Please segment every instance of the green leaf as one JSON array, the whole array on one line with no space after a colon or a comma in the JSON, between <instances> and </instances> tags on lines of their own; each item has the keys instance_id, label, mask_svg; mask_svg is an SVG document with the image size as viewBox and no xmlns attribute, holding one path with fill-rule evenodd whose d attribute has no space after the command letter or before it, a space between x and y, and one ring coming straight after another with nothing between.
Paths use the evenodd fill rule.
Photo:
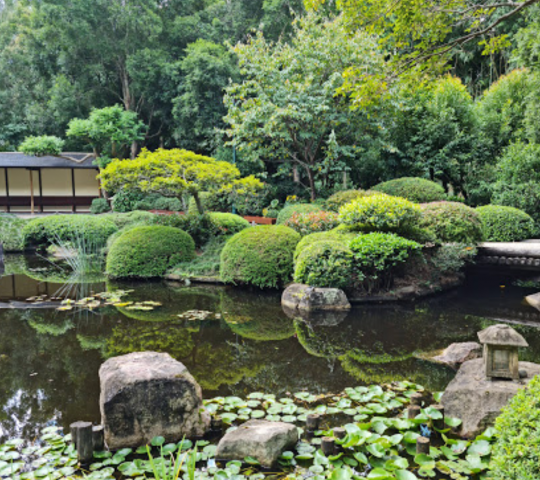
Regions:
<instances>
[{"instance_id":1,"label":"green leaf","mask_svg":"<svg viewBox=\"0 0 540 480\"><path fill-rule=\"evenodd\" d=\"M415 463L419 465L421 468L426 469L434 469L435 467L435 461L431 456L424 454L419 454L414 457L414 459Z\"/></svg>"},{"instance_id":2,"label":"green leaf","mask_svg":"<svg viewBox=\"0 0 540 480\"><path fill-rule=\"evenodd\" d=\"M376 468L372 470L371 470L367 477L368 479L381 480L391 480L394 478L392 474L386 470L382 468Z\"/></svg>"},{"instance_id":3,"label":"green leaf","mask_svg":"<svg viewBox=\"0 0 540 480\"><path fill-rule=\"evenodd\" d=\"M157 436L151 439L151 445L156 446L160 446L164 444L165 442L165 438L162 436Z\"/></svg>"},{"instance_id":4,"label":"green leaf","mask_svg":"<svg viewBox=\"0 0 540 480\"><path fill-rule=\"evenodd\" d=\"M258 460L251 456L248 456L244 458L245 463L252 465L260 465L260 463Z\"/></svg>"},{"instance_id":5,"label":"green leaf","mask_svg":"<svg viewBox=\"0 0 540 480\"><path fill-rule=\"evenodd\" d=\"M462 420L461 420L457 418L445 417L444 422L449 426L454 428L457 427L462 424Z\"/></svg>"},{"instance_id":6,"label":"green leaf","mask_svg":"<svg viewBox=\"0 0 540 480\"><path fill-rule=\"evenodd\" d=\"M398 470L394 472L394 473L397 480L418 480L418 477L411 472L410 472L406 470Z\"/></svg>"},{"instance_id":7,"label":"green leaf","mask_svg":"<svg viewBox=\"0 0 540 480\"><path fill-rule=\"evenodd\" d=\"M483 456L488 455L491 451L491 446L488 441L484 440L478 440L471 444L471 445L468 449L468 454Z\"/></svg>"},{"instance_id":8,"label":"green leaf","mask_svg":"<svg viewBox=\"0 0 540 480\"><path fill-rule=\"evenodd\" d=\"M378 444L371 444L366 447L366 450L374 456L380 458L384 456L386 452L386 450L382 445Z\"/></svg>"}]
</instances>

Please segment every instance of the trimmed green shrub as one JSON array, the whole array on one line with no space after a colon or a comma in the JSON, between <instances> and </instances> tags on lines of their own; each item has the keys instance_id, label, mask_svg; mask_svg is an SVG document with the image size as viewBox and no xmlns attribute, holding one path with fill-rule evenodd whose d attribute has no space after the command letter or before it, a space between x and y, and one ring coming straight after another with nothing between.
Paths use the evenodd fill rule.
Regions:
<instances>
[{"instance_id":1,"label":"trimmed green shrub","mask_svg":"<svg viewBox=\"0 0 540 480\"><path fill-rule=\"evenodd\" d=\"M183 261L193 259L195 255L195 245L192 238L186 232L172 227L152 226L135 227L127 231L117 239L112 246L108 255L106 269L108 275L113 278L149 278L162 277L168 269Z\"/></svg>"},{"instance_id":2,"label":"trimmed green shrub","mask_svg":"<svg viewBox=\"0 0 540 480\"><path fill-rule=\"evenodd\" d=\"M284 224L284 225L293 229L303 236L308 235L312 233L332 230L338 226L338 218L337 214L333 212L319 211L320 212L300 213L294 213Z\"/></svg>"},{"instance_id":3,"label":"trimmed green shrub","mask_svg":"<svg viewBox=\"0 0 540 480\"><path fill-rule=\"evenodd\" d=\"M208 214L215 229L214 235L233 235L251 226L250 223L240 216L232 213L215 212L211 212Z\"/></svg>"},{"instance_id":4,"label":"trimmed green shrub","mask_svg":"<svg viewBox=\"0 0 540 480\"><path fill-rule=\"evenodd\" d=\"M353 230L360 231L381 231L398 232L403 229L414 227L416 223L421 217L421 211L419 206L405 199L384 194L377 194L355 200L341 207L339 214L339 220L346 226Z\"/></svg>"},{"instance_id":5,"label":"trimmed green shrub","mask_svg":"<svg viewBox=\"0 0 540 480\"><path fill-rule=\"evenodd\" d=\"M118 228L108 216L76 215L53 215L44 217L32 219L27 222L23 229L24 242L26 246L46 247L58 241L77 243L79 240L88 241L97 247L105 245L109 236L116 232Z\"/></svg>"},{"instance_id":6,"label":"trimmed green shrub","mask_svg":"<svg viewBox=\"0 0 540 480\"><path fill-rule=\"evenodd\" d=\"M345 190L337 192L332 195L327 199L325 204L327 209L335 212L339 211L340 207L352 201L362 197L371 195L373 193L360 190Z\"/></svg>"},{"instance_id":7,"label":"trimmed green shrub","mask_svg":"<svg viewBox=\"0 0 540 480\"><path fill-rule=\"evenodd\" d=\"M378 184L371 189L373 190L394 196L401 197L416 203L424 203L445 200L446 196L444 188L437 183L426 179L415 177L403 177Z\"/></svg>"},{"instance_id":8,"label":"trimmed green shrub","mask_svg":"<svg viewBox=\"0 0 540 480\"><path fill-rule=\"evenodd\" d=\"M148 225L154 223L159 216L149 212L143 211L132 211L125 213L113 213L106 216L120 229L121 229L129 225L136 225L146 224Z\"/></svg>"},{"instance_id":9,"label":"trimmed green shrub","mask_svg":"<svg viewBox=\"0 0 540 480\"><path fill-rule=\"evenodd\" d=\"M376 289L387 288L391 286L394 272L396 267L406 262L412 253L421 249L421 245L413 241L401 237L395 234L374 232L364 235L360 235L350 242L350 246L355 262L355 269L359 279L362 280L364 288L369 292Z\"/></svg>"},{"instance_id":10,"label":"trimmed green shrub","mask_svg":"<svg viewBox=\"0 0 540 480\"><path fill-rule=\"evenodd\" d=\"M460 203L452 202L434 202L422 205L422 215L419 225L432 233L438 242L452 242L474 244L482 240L482 226L479 214L472 208Z\"/></svg>"},{"instance_id":11,"label":"trimmed green shrub","mask_svg":"<svg viewBox=\"0 0 540 480\"><path fill-rule=\"evenodd\" d=\"M530 382L526 388L519 389L517 393L503 410L501 415L496 419L495 427L496 431L496 440L492 448L491 457L491 477L495 480L537 480L540 476L540 411L538 404L540 397L540 376L536 376Z\"/></svg>"},{"instance_id":12,"label":"trimmed green shrub","mask_svg":"<svg viewBox=\"0 0 540 480\"><path fill-rule=\"evenodd\" d=\"M0 217L0 242L3 246L5 252L16 252L23 251L25 247L24 242L23 229L27 221L12 215L2 214Z\"/></svg>"},{"instance_id":13,"label":"trimmed green shrub","mask_svg":"<svg viewBox=\"0 0 540 480\"><path fill-rule=\"evenodd\" d=\"M300 241L296 247L295 251L294 256L295 261L303 250L308 247L320 241L334 241L348 247L351 240L355 238L358 234L339 231L335 229L331 231L321 232L317 232L304 236Z\"/></svg>"},{"instance_id":14,"label":"trimmed green shrub","mask_svg":"<svg viewBox=\"0 0 540 480\"><path fill-rule=\"evenodd\" d=\"M136 207L139 202L144 200L145 196L141 191L137 190L124 190L122 189L115 194L112 198L111 202L113 211L121 213L129 212L133 211L137 209Z\"/></svg>"},{"instance_id":15,"label":"trimmed green shrub","mask_svg":"<svg viewBox=\"0 0 540 480\"><path fill-rule=\"evenodd\" d=\"M43 135L41 136L32 136L26 137L19 147L19 151L27 155L36 156L43 156L50 155L57 156L61 155L65 142L60 137Z\"/></svg>"},{"instance_id":16,"label":"trimmed green shrub","mask_svg":"<svg viewBox=\"0 0 540 480\"><path fill-rule=\"evenodd\" d=\"M322 210L320 207L312 204L308 204L294 203L286 206L280 211L277 217L276 224L281 225L286 223L288 219L292 217L296 213L303 213L318 212Z\"/></svg>"},{"instance_id":17,"label":"trimmed green shrub","mask_svg":"<svg viewBox=\"0 0 540 480\"><path fill-rule=\"evenodd\" d=\"M93 214L97 214L106 213L112 210L106 198L96 198L94 199L93 199L91 204L90 211Z\"/></svg>"},{"instance_id":18,"label":"trimmed green shrub","mask_svg":"<svg viewBox=\"0 0 540 480\"><path fill-rule=\"evenodd\" d=\"M155 194L147 194L144 198L134 204L134 210L157 210L176 211L180 211L183 209L181 201L177 198L169 197L165 197L161 195Z\"/></svg>"},{"instance_id":19,"label":"trimmed green shrub","mask_svg":"<svg viewBox=\"0 0 540 480\"><path fill-rule=\"evenodd\" d=\"M511 207L492 205L475 208L481 220L484 238L486 241L497 242L511 242L524 240L533 237L537 231L535 223L531 216L521 210Z\"/></svg>"},{"instance_id":20,"label":"trimmed green shrub","mask_svg":"<svg viewBox=\"0 0 540 480\"><path fill-rule=\"evenodd\" d=\"M221 277L225 282L249 284L262 288L269 287L278 287L290 281L293 271L293 252L300 239L300 235L292 229L282 226L256 226L242 231L233 236L227 243L222 251L220 271Z\"/></svg>"},{"instance_id":21,"label":"trimmed green shrub","mask_svg":"<svg viewBox=\"0 0 540 480\"><path fill-rule=\"evenodd\" d=\"M345 245L335 240L330 239L328 240L320 240L304 248L301 252L296 261L294 275L295 282L301 283L316 287L345 288L350 287L352 282L353 266L353 259L351 250Z\"/></svg>"}]
</instances>

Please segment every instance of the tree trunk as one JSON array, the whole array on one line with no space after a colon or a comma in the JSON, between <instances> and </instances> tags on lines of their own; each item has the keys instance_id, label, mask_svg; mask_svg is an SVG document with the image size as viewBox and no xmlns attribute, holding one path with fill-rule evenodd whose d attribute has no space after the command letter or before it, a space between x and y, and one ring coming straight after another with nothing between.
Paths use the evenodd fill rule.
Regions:
<instances>
[{"instance_id":1,"label":"tree trunk","mask_svg":"<svg viewBox=\"0 0 540 480\"><path fill-rule=\"evenodd\" d=\"M308 177L310 192L310 197L313 203L316 199L316 194L314 180L314 175L312 170L308 167L305 168Z\"/></svg>"},{"instance_id":2,"label":"tree trunk","mask_svg":"<svg viewBox=\"0 0 540 480\"><path fill-rule=\"evenodd\" d=\"M197 192L193 194L194 199L196 203L197 209L199 214L202 215L204 214L204 209L198 192Z\"/></svg>"},{"instance_id":3,"label":"tree trunk","mask_svg":"<svg viewBox=\"0 0 540 480\"><path fill-rule=\"evenodd\" d=\"M133 141L131 145L131 153L130 157L132 160L136 158L138 150L138 143L137 141Z\"/></svg>"}]
</instances>

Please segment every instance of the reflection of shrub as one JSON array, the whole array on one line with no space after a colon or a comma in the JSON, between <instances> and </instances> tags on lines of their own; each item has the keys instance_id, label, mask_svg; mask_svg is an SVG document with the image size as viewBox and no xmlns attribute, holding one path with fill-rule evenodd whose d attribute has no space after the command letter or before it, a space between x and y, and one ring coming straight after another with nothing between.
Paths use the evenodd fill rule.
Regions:
<instances>
[{"instance_id":1,"label":"reflection of shrub","mask_svg":"<svg viewBox=\"0 0 540 480\"><path fill-rule=\"evenodd\" d=\"M352 255L351 251L347 246L332 240L321 240L303 249L296 261L294 276L294 281L316 287L345 288L350 286L352 281Z\"/></svg>"},{"instance_id":2,"label":"reflection of shrub","mask_svg":"<svg viewBox=\"0 0 540 480\"><path fill-rule=\"evenodd\" d=\"M435 235L436 239L441 242L455 242L472 244L481 241L482 237L482 227L478 213L473 209L460 203L454 202L434 202L422 206L422 217L420 225Z\"/></svg>"},{"instance_id":3,"label":"reflection of shrub","mask_svg":"<svg viewBox=\"0 0 540 480\"><path fill-rule=\"evenodd\" d=\"M475 247L457 243L448 243L440 246L430 260L437 272L442 274L455 273L459 272L468 262L473 262L478 250Z\"/></svg>"},{"instance_id":4,"label":"reflection of shrub","mask_svg":"<svg viewBox=\"0 0 540 480\"><path fill-rule=\"evenodd\" d=\"M497 439L493 447L491 459L491 473L495 480L537 480L540 476L540 465L538 461L540 437L540 410L537 405L540 397L540 377L537 376L531 380L527 388L520 389L496 420Z\"/></svg>"},{"instance_id":5,"label":"reflection of shrub","mask_svg":"<svg viewBox=\"0 0 540 480\"><path fill-rule=\"evenodd\" d=\"M311 204L305 204L295 203L285 206L279 213L276 222L278 225L286 223L288 219L292 217L296 213L303 213L318 212L322 210L319 206Z\"/></svg>"},{"instance_id":6,"label":"reflection of shrub","mask_svg":"<svg viewBox=\"0 0 540 480\"><path fill-rule=\"evenodd\" d=\"M360 190L346 190L337 192L330 196L326 201L326 208L332 211L339 212L340 207L358 198L366 196L371 194L371 192L367 192Z\"/></svg>"},{"instance_id":7,"label":"reflection of shrub","mask_svg":"<svg viewBox=\"0 0 540 480\"><path fill-rule=\"evenodd\" d=\"M536 227L533 219L525 212L516 208L493 205L488 205L476 209L482 223L483 234L486 241L497 242L509 242L525 240L532 237L536 232Z\"/></svg>"},{"instance_id":8,"label":"reflection of shrub","mask_svg":"<svg viewBox=\"0 0 540 480\"><path fill-rule=\"evenodd\" d=\"M352 239L356 237L356 234L343 231L335 230L324 232L318 232L307 235L301 239L296 248L294 255L294 259L296 260L302 251L306 248L320 241L330 240L341 244L347 246Z\"/></svg>"},{"instance_id":9,"label":"reflection of shrub","mask_svg":"<svg viewBox=\"0 0 540 480\"><path fill-rule=\"evenodd\" d=\"M413 202L420 203L424 203L438 201L446 199L446 195L442 186L436 183L426 179L414 177L403 177L378 184L371 189L377 191L390 195L404 198Z\"/></svg>"},{"instance_id":10,"label":"reflection of shrub","mask_svg":"<svg viewBox=\"0 0 540 480\"><path fill-rule=\"evenodd\" d=\"M300 213L294 213L284 224L284 225L293 229L303 236L316 232L319 232L331 230L338 226L337 214L332 212L318 211L320 212Z\"/></svg>"},{"instance_id":11,"label":"reflection of shrub","mask_svg":"<svg viewBox=\"0 0 540 480\"><path fill-rule=\"evenodd\" d=\"M195 246L192 238L184 231L170 227L152 226L140 227L129 230L118 238L111 248L107 260L107 272L109 276L116 278L150 278L163 276L167 270L180 262L194 257Z\"/></svg>"},{"instance_id":12,"label":"reflection of shrub","mask_svg":"<svg viewBox=\"0 0 540 480\"><path fill-rule=\"evenodd\" d=\"M312 327L309 323L294 319L294 325L298 340L304 349L312 356L326 358L337 358L347 353L353 346L355 342L355 338L351 337L349 329L321 327Z\"/></svg>"},{"instance_id":13,"label":"reflection of shrub","mask_svg":"<svg viewBox=\"0 0 540 480\"><path fill-rule=\"evenodd\" d=\"M107 216L75 215L53 215L45 217L33 219L27 222L23 230L24 241L26 245L48 246L58 240L62 242L73 242L78 239L86 240L91 242L97 246L105 246L108 237L118 230L116 226Z\"/></svg>"},{"instance_id":14,"label":"reflection of shrub","mask_svg":"<svg viewBox=\"0 0 540 480\"><path fill-rule=\"evenodd\" d=\"M16 252L24 250L24 245L23 228L27 221L11 215L0 215L0 242L3 246L5 252Z\"/></svg>"},{"instance_id":15,"label":"reflection of shrub","mask_svg":"<svg viewBox=\"0 0 540 480\"><path fill-rule=\"evenodd\" d=\"M93 199L91 204L90 211L93 214L99 214L108 212L111 210L110 206L108 202L105 198L96 198L94 199Z\"/></svg>"},{"instance_id":16,"label":"reflection of shrub","mask_svg":"<svg viewBox=\"0 0 540 480\"><path fill-rule=\"evenodd\" d=\"M223 281L234 283L236 282L255 285L261 288L268 287L277 287L289 281L293 272L293 252L301 236L293 230L283 226L257 226L242 231L232 237L227 243L221 254L221 266L220 271Z\"/></svg>"},{"instance_id":17,"label":"reflection of shrub","mask_svg":"<svg viewBox=\"0 0 540 480\"><path fill-rule=\"evenodd\" d=\"M350 242L350 246L355 262L355 268L357 271L359 279L363 280L365 289L369 292L375 289L382 288L389 288L391 284L396 267L402 264L408 259L412 252L417 251L421 248L420 244L413 241L407 240L394 234L382 233L374 233L360 235Z\"/></svg>"},{"instance_id":18,"label":"reflection of shrub","mask_svg":"<svg viewBox=\"0 0 540 480\"><path fill-rule=\"evenodd\" d=\"M400 230L413 227L420 217L420 207L405 199L391 196L384 194L378 194L358 199L341 207L339 215L339 219L343 224L352 229L363 231L392 231L399 232Z\"/></svg>"}]
</instances>

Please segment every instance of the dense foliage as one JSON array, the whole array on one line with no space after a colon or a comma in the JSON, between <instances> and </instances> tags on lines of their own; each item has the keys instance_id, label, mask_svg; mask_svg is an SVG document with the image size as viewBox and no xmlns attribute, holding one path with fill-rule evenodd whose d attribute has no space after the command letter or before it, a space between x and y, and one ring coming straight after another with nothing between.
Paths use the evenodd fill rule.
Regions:
<instances>
[{"instance_id":1,"label":"dense foliage","mask_svg":"<svg viewBox=\"0 0 540 480\"><path fill-rule=\"evenodd\" d=\"M293 215L298 214L305 214L313 212L319 212L323 210L318 206L313 204L294 203L285 206L284 208L279 211L276 222L278 225L286 223Z\"/></svg>"},{"instance_id":2,"label":"dense foliage","mask_svg":"<svg viewBox=\"0 0 540 480\"><path fill-rule=\"evenodd\" d=\"M531 238L536 234L538 230L533 219L526 213L516 208L493 205L488 205L476 209L482 223L482 228L485 241L496 242L511 242L525 240Z\"/></svg>"},{"instance_id":3,"label":"dense foliage","mask_svg":"<svg viewBox=\"0 0 540 480\"><path fill-rule=\"evenodd\" d=\"M113 244L107 257L106 271L111 278L150 278L161 277L171 268L183 261L191 259L195 256L195 245L193 240L186 232L172 227L154 226L141 226L129 230L122 234Z\"/></svg>"},{"instance_id":4,"label":"dense foliage","mask_svg":"<svg viewBox=\"0 0 540 480\"><path fill-rule=\"evenodd\" d=\"M23 232L23 228L27 221L12 215L0 214L0 242L2 245L5 252L16 252L23 251L25 247Z\"/></svg>"},{"instance_id":5,"label":"dense foliage","mask_svg":"<svg viewBox=\"0 0 540 480\"><path fill-rule=\"evenodd\" d=\"M420 207L405 199L384 194L377 194L355 200L341 207L339 213L339 219L341 223L354 230L363 231L380 231L397 232L414 226L421 216Z\"/></svg>"},{"instance_id":6,"label":"dense foliage","mask_svg":"<svg viewBox=\"0 0 540 480\"><path fill-rule=\"evenodd\" d=\"M503 410L501 415L497 418L495 426L496 430L496 439L493 449L491 468L491 474L495 480L536 480L540 475L540 466L537 460L540 454L540 434L538 426L540 421L540 411L537 407L540 393L540 377L537 376L531 380L527 388L520 389Z\"/></svg>"},{"instance_id":7,"label":"dense foliage","mask_svg":"<svg viewBox=\"0 0 540 480\"><path fill-rule=\"evenodd\" d=\"M349 242L356 237L356 234L337 230L332 231L318 232L307 235L303 237L298 244L295 250L294 258L296 259L304 249L320 241L334 241L348 247Z\"/></svg>"},{"instance_id":8,"label":"dense foliage","mask_svg":"<svg viewBox=\"0 0 540 480\"><path fill-rule=\"evenodd\" d=\"M359 280L363 282L364 288L367 292L371 292L376 289L387 288L391 286L396 267L406 262L409 257L412 253L421 249L420 244L400 237L397 234L373 232L365 235L360 235L350 242L350 248L354 257L355 267Z\"/></svg>"},{"instance_id":9,"label":"dense foliage","mask_svg":"<svg viewBox=\"0 0 540 480\"><path fill-rule=\"evenodd\" d=\"M104 246L109 236L116 232L118 228L113 221L106 216L78 215L53 215L29 220L25 225L22 231L25 245L27 246L46 247L59 241L64 242L75 242L79 239L84 239L89 241L98 246Z\"/></svg>"},{"instance_id":10,"label":"dense foliage","mask_svg":"<svg viewBox=\"0 0 540 480\"><path fill-rule=\"evenodd\" d=\"M371 193L360 190L342 190L344 191L339 191L331 195L325 202L326 208L332 211L339 212L340 207L356 199Z\"/></svg>"},{"instance_id":11,"label":"dense foliage","mask_svg":"<svg viewBox=\"0 0 540 480\"><path fill-rule=\"evenodd\" d=\"M401 197L416 203L422 203L445 200L446 194L442 186L434 182L425 179L412 177L403 177L378 184L371 189L373 190L387 194L392 196Z\"/></svg>"},{"instance_id":12,"label":"dense foliage","mask_svg":"<svg viewBox=\"0 0 540 480\"><path fill-rule=\"evenodd\" d=\"M242 231L231 238L224 247L221 256L221 266L220 270L221 278L226 282L253 285L261 288L270 287L277 288L291 280L293 272L293 253L300 239L300 235L290 228L283 226L256 226Z\"/></svg>"},{"instance_id":13,"label":"dense foliage","mask_svg":"<svg viewBox=\"0 0 540 480\"><path fill-rule=\"evenodd\" d=\"M42 136L31 136L26 138L19 146L19 151L27 155L38 156L53 155L57 156L61 154L64 145L64 141L57 137L44 135Z\"/></svg>"},{"instance_id":14,"label":"dense foliage","mask_svg":"<svg viewBox=\"0 0 540 480\"><path fill-rule=\"evenodd\" d=\"M328 231L338 226L338 218L337 214L333 212L319 211L320 212L302 213L294 213L284 224L284 225L293 229L303 236L316 232Z\"/></svg>"},{"instance_id":15,"label":"dense foliage","mask_svg":"<svg viewBox=\"0 0 540 480\"><path fill-rule=\"evenodd\" d=\"M347 245L331 239L326 239L315 242L308 246L304 246L301 251L295 262L294 278L295 282L301 283L316 287L345 288L350 287L352 283L353 263L353 258L351 250Z\"/></svg>"},{"instance_id":16,"label":"dense foliage","mask_svg":"<svg viewBox=\"0 0 540 480\"><path fill-rule=\"evenodd\" d=\"M107 199L103 198L97 198L93 200L92 201L90 209L90 210L92 214L98 214L105 213L111 211L111 207Z\"/></svg>"},{"instance_id":17,"label":"dense foliage","mask_svg":"<svg viewBox=\"0 0 540 480\"><path fill-rule=\"evenodd\" d=\"M472 244L479 242L483 239L482 226L478 213L473 209L460 203L454 202L435 202L422 205L422 213L420 225L433 234L438 242L454 242Z\"/></svg>"}]
</instances>

